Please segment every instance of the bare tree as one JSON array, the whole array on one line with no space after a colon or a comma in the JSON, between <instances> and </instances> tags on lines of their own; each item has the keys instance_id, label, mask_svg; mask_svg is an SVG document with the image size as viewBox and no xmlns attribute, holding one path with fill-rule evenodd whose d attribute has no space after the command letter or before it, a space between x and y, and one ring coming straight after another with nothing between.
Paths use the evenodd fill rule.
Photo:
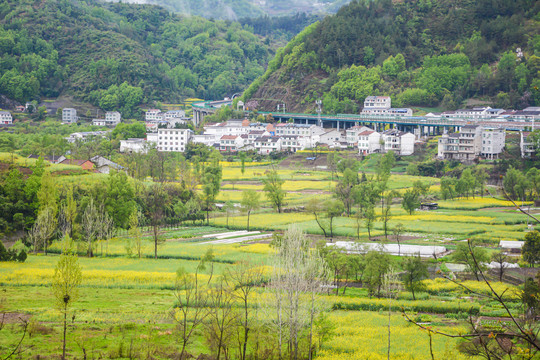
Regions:
<instances>
[{"instance_id":1,"label":"bare tree","mask_svg":"<svg viewBox=\"0 0 540 360\"><path fill-rule=\"evenodd\" d=\"M499 281L503 282L503 277L505 272L508 267L508 257L505 253L501 251L498 251L491 254L491 261L496 263L497 265L497 271L499 279Z\"/></svg>"},{"instance_id":2,"label":"bare tree","mask_svg":"<svg viewBox=\"0 0 540 360\"><path fill-rule=\"evenodd\" d=\"M388 334L387 355L387 359L390 360L391 342L391 318L392 304L392 300L397 298L401 289L401 285L398 273L392 266L384 276L383 283L383 287L385 294L389 301L388 314Z\"/></svg>"},{"instance_id":3,"label":"bare tree","mask_svg":"<svg viewBox=\"0 0 540 360\"><path fill-rule=\"evenodd\" d=\"M290 358L297 360L300 356L299 351L300 333L308 326L310 331L309 344L311 353L313 321L319 310L316 306L313 293L319 292L321 283L326 281L327 271L324 261L317 251L311 251L309 247L310 243L305 234L295 226L290 226L277 246L277 253L275 257L274 271L271 281L271 290L276 299L275 305L276 315L276 325L278 329L279 357L282 358L283 339L287 339ZM309 302L310 298L314 300Z\"/></svg>"},{"instance_id":4,"label":"bare tree","mask_svg":"<svg viewBox=\"0 0 540 360\"><path fill-rule=\"evenodd\" d=\"M87 243L87 257L93 257L93 251L94 243L97 239L99 235L101 223L100 222L101 218L98 207L97 208L92 197L90 200L83 213L81 224L85 240Z\"/></svg>"},{"instance_id":5,"label":"bare tree","mask_svg":"<svg viewBox=\"0 0 540 360\"><path fill-rule=\"evenodd\" d=\"M56 266L52 283L52 288L56 303L56 307L63 313L63 344L62 359L66 359L66 344L67 322L67 316L68 310L76 299L78 298L78 288L82 280L82 270L79 264L77 255L70 252L65 252L60 257ZM66 236L65 242L67 243L71 240Z\"/></svg>"},{"instance_id":6,"label":"bare tree","mask_svg":"<svg viewBox=\"0 0 540 360\"><path fill-rule=\"evenodd\" d=\"M424 330L451 338L459 338L465 340L460 350L472 355L479 355L487 359L502 359L512 355L516 351L516 347L520 347L524 351L526 351L530 359L535 358L540 352L540 324L535 321L528 321L527 318L521 319L512 312L507 304L507 300L505 296L507 289L500 293L496 291L488 280L480 266L475 254L470 240L468 244L472 260L479 269L479 274L482 282L486 284L489 290L489 294L484 294L450 278L445 276L446 279L455 283L476 296L498 303L504 310L509 320L508 322L500 322L497 329L485 328L480 325L471 317L469 318L470 332L466 334L449 334L442 331L435 330L413 320L404 312L404 315L407 320Z\"/></svg>"},{"instance_id":7,"label":"bare tree","mask_svg":"<svg viewBox=\"0 0 540 360\"><path fill-rule=\"evenodd\" d=\"M234 333L235 327L238 323L238 315L235 309L235 296L233 295L234 289L226 275L220 277L216 285L210 288L209 295L209 310L208 315L209 321L205 322L206 328L207 339L211 348L216 352L215 359L219 360L223 354L227 360L229 358L228 353L230 341Z\"/></svg>"},{"instance_id":8,"label":"bare tree","mask_svg":"<svg viewBox=\"0 0 540 360\"><path fill-rule=\"evenodd\" d=\"M256 288L263 281L263 267L252 263L246 260L243 260L236 263L232 269L228 269L227 276L234 287L233 295L241 304L242 313L239 318L241 333L239 334L240 352L242 360L246 360L248 339L252 326L251 324L253 320L250 311L254 305L252 297L253 293Z\"/></svg>"},{"instance_id":9,"label":"bare tree","mask_svg":"<svg viewBox=\"0 0 540 360\"><path fill-rule=\"evenodd\" d=\"M51 207L44 207L38 214L38 216L34 224L29 233L30 240L33 244L34 252L35 253L42 248L46 256L49 242L55 233L57 226L57 220L54 209Z\"/></svg>"},{"instance_id":10,"label":"bare tree","mask_svg":"<svg viewBox=\"0 0 540 360\"><path fill-rule=\"evenodd\" d=\"M402 223L398 223L393 229L392 231L395 237L395 239L398 245L398 256L400 256L401 240L401 236L403 235L404 231L404 227Z\"/></svg>"},{"instance_id":11,"label":"bare tree","mask_svg":"<svg viewBox=\"0 0 540 360\"><path fill-rule=\"evenodd\" d=\"M150 186L144 194L145 214L150 223L152 230L152 239L154 246L154 258L157 259L157 247L165 241L161 237L161 230L160 228L163 223L166 216L166 210L169 204L169 197L162 183L158 183Z\"/></svg>"},{"instance_id":12,"label":"bare tree","mask_svg":"<svg viewBox=\"0 0 540 360\"><path fill-rule=\"evenodd\" d=\"M200 261L193 274L188 273L182 268L178 268L177 273L174 294L177 300L177 304L171 315L177 323L177 327L179 331L182 349L181 347L180 359L184 359L187 357L186 350L191 341L192 336L194 332L203 322L208 315L207 306L209 302L208 291L208 285L209 281L206 283L200 279L200 272L206 270L206 266L207 262L211 262L213 258L212 252L208 251ZM213 267L211 267L210 280L212 276Z\"/></svg>"}]
</instances>

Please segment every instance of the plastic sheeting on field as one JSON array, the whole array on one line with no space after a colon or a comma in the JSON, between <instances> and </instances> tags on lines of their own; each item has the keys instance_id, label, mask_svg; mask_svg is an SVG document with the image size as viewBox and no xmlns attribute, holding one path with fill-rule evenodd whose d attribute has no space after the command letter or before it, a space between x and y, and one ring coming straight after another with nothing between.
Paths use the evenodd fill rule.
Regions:
<instances>
[{"instance_id":1,"label":"plastic sheeting on field","mask_svg":"<svg viewBox=\"0 0 540 360\"><path fill-rule=\"evenodd\" d=\"M350 253L365 253L369 251L380 250L386 253L393 255L409 256L418 254L422 257L427 257L440 256L448 250L443 246L434 246L412 245L385 244L369 243L359 243L348 241L338 241L334 243L327 243L327 246L333 246L338 247Z\"/></svg>"}]
</instances>

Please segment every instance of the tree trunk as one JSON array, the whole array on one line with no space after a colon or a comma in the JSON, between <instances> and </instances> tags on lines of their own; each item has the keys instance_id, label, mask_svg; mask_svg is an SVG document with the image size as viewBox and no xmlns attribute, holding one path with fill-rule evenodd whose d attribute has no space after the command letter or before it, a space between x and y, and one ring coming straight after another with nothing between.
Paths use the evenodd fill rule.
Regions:
<instances>
[{"instance_id":1,"label":"tree trunk","mask_svg":"<svg viewBox=\"0 0 540 360\"><path fill-rule=\"evenodd\" d=\"M66 356L66 341L67 323L67 306L64 306L64 317L63 336L63 347L62 360L65 360Z\"/></svg>"}]
</instances>

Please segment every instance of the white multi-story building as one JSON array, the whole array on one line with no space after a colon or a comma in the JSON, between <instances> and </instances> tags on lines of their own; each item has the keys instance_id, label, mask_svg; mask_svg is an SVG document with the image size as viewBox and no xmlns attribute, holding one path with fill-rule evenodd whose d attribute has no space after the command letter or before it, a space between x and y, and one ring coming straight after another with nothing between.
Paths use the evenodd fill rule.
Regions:
<instances>
[{"instance_id":1,"label":"white multi-story building","mask_svg":"<svg viewBox=\"0 0 540 360\"><path fill-rule=\"evenodd\" d=\"M92 124L96 126L100 126L115 127L121 122L121 114L118 112L115 111L111 112L106 112L105 117L105 119L93 119Z\"/></svg>"},{"instance_id":2,"label":"white multi-story building","mask_svg":"<svg viewBox=\"0 0 540 360\"><path fill-rule=\"evenodd\" d=\"M438 157L442 159L455 160L469 162L474 160L481 154L482 138L482 127L475 125L462 126L460 133L443 134L439 140L438 145Z\"/></svg>"},{"instance_id":3,"label":"white multi-story building","mask_svg":"<svg viewBox=\"0 0 540 360\"><path fill-rule=\"evenodd\" d=\"M250 122L247 120L229 120L229 121L212 125L208 125L204 127L204 133L208 135L214 135L218 139L225 135L233 135L238 136L243 134L247 134L250 130Z\"/></svg>"},{"instance_id":4,"label":"white multi-story building","mask_svg":"<svg viewBox=\"0 0 540 360\"><path fill-rule=\"evenodd\" d=\"M378 152L380 152L381 148L381 134L373 130L369 129L358 134L357 139L357 143L359 154L366 155Z\"/></svg>"},{"instance_id":5,"label":"white multi-story building","mask_svg":"<svg viewBox=\"0 0 540 360\"><path fill-rule=\"evenodd\" d=\"M254 148L261 154L269 154L273 152L277 152L281 151L282 139L276 136L264 136L256 139L253 144Z\"/></svg>"},{"instance_id":6,"label":"white multi-story building","mask_svg":"<svg viewBox=\"0 0 540 360\"><path fill-rule=\"evenodd\" d=\"M285 135L280 137L281 139L281 150L293 153L294 152L305 149L309 138L305 137L301 137L296 135Z\"/></svg>"},{"instance_id":7,"label":"white multi-story building","mask_svg":"<svg viewBox=\"0 0 540 360\"><path fill-rule=\"evenodd\" d=\"M479 155L487 159L496 159L503 150L505 146L505 137L506 133L504 129L490 128L483 128L481 136L482 138L481 153Z\"/></svg>"},{"instance_id":8,"label":"white multi-story building","mask_svg":"<svg viewBox=\"0 0 540 360\"><path fill-rule=\"evenodd\" d=\"M8 125L13 123L11 122L13 122L11 113L7 111L0 111L0 124Z\"/></svg>"},{"instance_id":9,"label":"white multi-story building","mask_svg":"<svg viewBox=\"0 0 540 360\"><path fill-rule=\"evenodd\" d=\"M391 98L387 96L367 96L364 102L364 107L361 114L366 115L380 115L403 116L412 116L412 109L408 108L391 108Z\"/></svg>"},{"instance_id":10,"label":"white multi-story building","mask_svg":"<svg viewBox=\"0 0 540 360\"><path fill-rule=\"evenodd\" d=\"M391 107L391 98L387 96L369 96L365 98L364 105L364 109L367 110L390 109Z\"/></svg>"},{"instance_id":11,"label":"white multi-story building","mask_svg":"<svg viewBox=\"0 0 540 360\"><path fill-rule=\"evenodd\" d=\"M219 145L219 150L222 152L237 152L244 144L244 140L241 136L235 135L224 135L220 138Z\"/></svg>"},{"instance_id":12,"label":"white multi-story building","mask_svg":"<svg viewBox=\"0 0 540 360\"><path fill-rule=\"evenodd\" d=\"M364 126L358 126L358 125L347 129L346 132L346 139L348 146L354 147L357 146L359 139L359 134L366 131L372 130L371 128Z\"/></svg>"},{"instance_id":13,"label":"white multi-story building","mask_svg":"<svg viewBox=\"0 0 540 360\"><path fill-rule=\"evenodd\" d=\"M529 137L530 133L531 132L520 132L520 143L521 157L524 158L529 158L533 156L536 152L536 148L537 148L536 144L533 143Z\"/></svg>"},{"instance_id":14,"label":"white multi-story building","mask_svg":"<svg viewBox=\"0 0 540 360\"><path fill-rule=\"evenodd\" d=\"M78 120L77 113L76 109L72 108L66 108L62 109L62 123L67 124L72 124L77 122Z\"/></svg>"},{"instance_id":15,"label":"white multi-story building","mask_svg":"<svg viewBox=\"0 0 540 360\"><path fill-rule=\"evenodd\" d=\"M163 119L169 121L179 119L185 119L185 111L181 110L170 110L165 113Z\"/></svg>"},{"instance_id":16,"label":"white multi-story building","mask_svg":"<svg viewBox=\"0 0 540 360\"><path fill-rule=\"evenodd\" d=\"M318 140L317 141L319 144L326 145L331 148L341 148L341 143L346 141L344 134L340 131L336 129L324 129L324 133L318 136Z\"/></svg>"},{"instance_id":17,"label":"white multi-story building","mask_svg":"<svg viewBox=\"0 0 540 360\"><path fill-rule=\"evenodd\" d=\"M157 136L158 134L157 147L158 151L167 152L184 152L187 145L193 135L193 131L188 129L158 129Z\"/></svg>"},{"instance_id":18,"label":"white multi-story building","mask_svg":"<svg viewBox=\"0 0 540 360\"><path fill-rule=\"evenodd\" d=\"M394 151L398 155L404 156L408 155L412 155L414 152L415 135L411 133L407 133L400 131L396 129L391 129L383 132L382 135L382 140L385 152Z\"/></svg>"},{"instance_id":19,"label":"white multi-story building","mask_svg":"<svg viewBox=\"0 0 540 360\"><path fill-rule=\"evenodd\" d=\"M163 115L160 109L150 109L146 111L145 116L145 121L148 122L155 122L160 121L163 119Z\"/></svg>"}]
</instances>

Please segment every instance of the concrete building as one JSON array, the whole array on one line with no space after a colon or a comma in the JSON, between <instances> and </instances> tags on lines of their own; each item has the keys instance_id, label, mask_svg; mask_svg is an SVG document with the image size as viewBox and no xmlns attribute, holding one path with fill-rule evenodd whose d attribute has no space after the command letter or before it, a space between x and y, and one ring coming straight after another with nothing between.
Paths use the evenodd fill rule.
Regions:
<instances>
[{"instance_id":1,"label":"concrete building","mask_svg":"<svg viewBox=\"0 0 540 360\"><path fill-rule=\"evenodd\" d=\"M336 129L324 129L324 133L318 136L317 144L326 145L331 148L341 148L341 143L346 143L346 140L344 134L340 131Z\"/></svg>"},{"instance_id":2,"label":"concrete building","mask_svg":"<svg viewBox=\"0 0 540 360\"><path fill-rule=\"evenodd\" d=\"M398 155L405 156L414 154L415 134L403 132L396 129L391 129L385 131L381 134L383 145L384 152L393 151Z\"/></svg>"},{"instance_id":3,"label":"concrete building","mask_svg":"<svg viewBox=\"0 0 540 360\"><path fill-rule=\"evenodd\" d=\"M163 115L160 109L150 109L145 112L145 121L148 122L160 121L163 119Z\"/></svg>"},{"instance_id":4,"label":"concrete building","mask_svg":"<svg viewBox=\"0 0 540 360\"><path fill-rule=\"evenodd\" d=\"M265 155L269 154L273 152L277 152L281 151L282 139L276 136L264 136L256 139L253 144L254 148L261 154Z\"/></svg>"},{"instance_id":5,"label":"concrete building","mask_svg":"<svg viewBox=\"0 0 540 360\"><path fill-rule=\"evenodd\" d=\"M129 139L120 141L120 152L125 153L147 153L147 147L148 149L147 143L145 139L137 138L131 138Z\"/></svg>"},{"instance_id":6,"label":"concrete building","mask_svg":"<svg viewBox=\"0 0 540 360\"><path fill-rule=\"evenodd\" d=\"M490 128L482 128L482 140L481 151L480 156L481 156L487 159L497 159L504 149L505 145L505 137L506 133L504 129Z\"/></svg>"},{"instance_id":7,"label":"concrete building","mask_svg":"<svg viewBox=\"0 0 540 360\"><path fill-rule=\"evenodd\" d=\"M106 112L105 117L105 119L93 119L92 124L96 126L100 126L115 127L121 122L121 115L119 112L113 111L111 112Z\"/></svg>"},{"instance_id":8,"label":"concrete building","mask_svg":"<svg viewBox=\"0 0 540 360\"><path fill-rule=\"evenodd\" d=\"M366 155L378 152L380 152L381 148L381 134L373 130L369 129L358 134L358 138L357 145L359 154Z\"/></svg>"},{"instance_id":9,"label":"concrete building","mask_svg":"<svg viewBox=\"0 0 540 360\"><path fill-rule=\"evenodd\" d=\"M75 123L78 121L77 113L76 109L72 108L66 108L62 109L62 123L66 124L70 124Z\"/></svg>"},{"instance_id":10,"label":"concrete building","mask_svg":"<svg viewBox=\"0 0 540 360\"><path fill-rule=\"evenodd\" d=\"M520 145L521 157L524 158L529 158L535 155L536 151L536 147L529 137L530 133L531 132L522 132L524 131L520 132Z\"/></svg>"},{"instance_id":11,"label":"concrete building","mask_svg":"<svg viewBox=\"0 0 540 360\"><path fill-rule=\"evenodd\" d=\"M222 152L237 152L244 144L244 140L241 136L237 135L224 135L220 138L219 145L219 150Z\"/></svg>"},{"instance_id":12,"label":"concrete building","mask_svg":"<svg viewBox=\"0 0 540 360\"><path fill-rule=\"evenodd\" d=\"M169 152L184 152L186 147L190 140L193 135L193 131L188 129L158 129L157 136L158 134L157 147L158 151Z\"/></svg>"},{"instance_id":13,"label":"concrete building","mask_svg":"<svg viewBox=\"0 0 540 360\"><path fill-rule=\"evenodd\" d=\"M372 130L371 128L364 126L359 126L357 125L347 129L345 133L346 135L346 141L349 147L356 147L358 143L359 139L359 134L366 131Z\"/></svg>"},{"instance_id":14,"label":"concrete building","mask_svg":"<svg viewBox=\"0 0 540 360\"><path fill-rule=\"evenodd\" d=\"M362 110L361 114L368 115L380 115L403 116L412 116L412 109L408 108L391 108L391 98L387 96L367 96L364 102L364 107Z\"/></svg>"},{"instance_id":15,"label":"concrete building","mask_svg":"<svg viewBox=\"0 0 540 360\"><path fill-rule=\"evenodd\" d=\"M438 145L438 157L447 160L456 160L466 162L474 161L479 155L481 151L481 139L482 127L475 125L462 126L460 133L443 134L439 140Z\"/></svg>"},{"instance_id":16,"label":"concrete building","mask_svg":"<svg viewBox=\"0 0 540 360\"><path fill-rule=\"evenodd\" d=\"M121 171L125 171L124 167L104 157L98 155L90 159L90 160L95 166L95 170L100 173L107 174L109 174L111 170Z\"/></svg>"},{"instance_id":17,"label":"concrete building","mask_svg":"<svg viewBox=\"0 0 540 360\"><path fill-rule=\"evenodd\" d=\"M6 125L10 125L13 122L11 113L7 111L0 111L0 124Z\"/></svg>"}]
</instances>

